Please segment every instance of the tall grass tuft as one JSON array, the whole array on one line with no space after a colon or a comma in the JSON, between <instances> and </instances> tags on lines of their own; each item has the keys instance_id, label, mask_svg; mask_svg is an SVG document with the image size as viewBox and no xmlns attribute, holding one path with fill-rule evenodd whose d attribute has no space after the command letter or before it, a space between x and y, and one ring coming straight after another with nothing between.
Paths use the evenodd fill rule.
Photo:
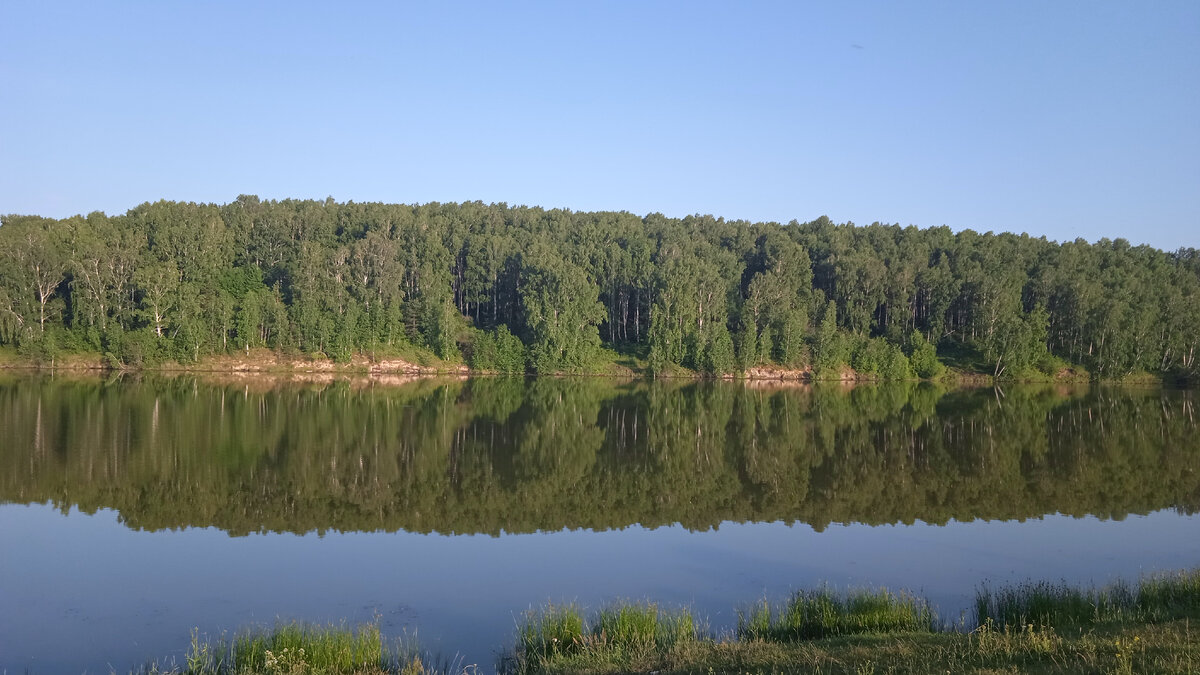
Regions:
<instances>
[{"instance_id":1,"label":"tall grass tuft","mask_svg":"<svg viewBox=\"0 0 1200 675\"><path fill-rule=\"evenodd\" d=\"M576 652L581 647L584 630L583 615L575 605L555 605L551 603L544 608L527 612L523 621L519 626L518 633L519 649L527 661L541 662L558 656Z\"/></svg>"},{"instance_id":2,"label":"tall grass tuft","mask_svg":"<svg viewBox=\"0 0 1200 675\"><path fill-rule=\"evenodd\" d=\"M655 603L633 603L615 605L601 610L589 627L591 635L594 639L609 646L625 650L652 650L668 651L679 644L694 640L696 636L696 625L691 613L686 610L671 612L663 610Z\"/></svg>"},{"instance_id":3,"label":"tall grass tuft","mask_svg":"<svg viewBox=\"0 0 1200 675\"><path fill-rule=\"evenodd\" d=\"M1184 618L1200 618L1200 569L1159 574L1143 578L1139 585L1137 596L1137 607L1147 621L1163 621Z\"/></svg>"},{"instance_id":4,"label":"tall grass tuft","mask_svg":"<svg viewBox=\"0 0 1200 675\"><path fill-rule=\"evenodd\" d=\"M344 626L321 626L295 622L279 625L269 631L255 631L235 637L232 649L233 661L239 669L267 672L288 672L292 668L310 671L340 673L385 666L385 653L379 627L374 624L365 624L353 630Z\"/></svg>"},{"instance_id":5,"label":"tall grass tuft","mask_svg":"<svg viewBox=\"0 0 1200 675\"><path fill-rule=\"evenodd\" d=\"M745 609L738 610L738 620L736 635L741 639L766 639L770 634L772 626L772 609L768 600L764 597L761 601Z\"/></svg>"},{"instance_id":6,"label":"tall grass tuft","mask_svg":"<svg viewBox=\"0 0 1200 675\"><path fill-rule=\"evenodd\" d=\"M648 604L635 604L631 605L619 605L601 610L593 626L601 639L609 644L629 649L646 649L654 646L658 623L658 609L656 605Z\"/></svg>"},{"instance_id":7,"label":"tall grass tuft","mask_svg":"<svg viewBox=\"0 0 1200 675\"><path fill-rule=\"evenodd\" d=\"M693 616L689 610L668 611L653 603L620 603L601 609L586 620L575 605L559 606L551 604L542 609L529 611L518 628L518 648L515 657L517 672L529 672L585 664L606 664L619 669L669 654L679 646L697 641L698 628Z\"/></svg>"},{"instance_id":8,"label":"tall grass tuft","mask_svg":"<svg viewBox=\"0 0 1200 675\"><path fill-rule=\"evenodd\" d=\"M870 590L854 590L838 593L826 588L796 592L777 612L765 601L739 613L738 638L781 642L865 633L932 632L937 626L937 615L925 600L903 592L895 593L886 589Z\"/></svg>"},{"instance_id":9,"label":"tall grass tuft","mask_svg":"<svg viewBox=\"0 0 1200 675\"><path fill-rule=\"evenodd\" d=\"M1124 621L1157 622L1198 616L1200 612L1200 569L1145 577L1134 588L1122 580L1101 588L1075 588L1064 583L1032 582L996 589L984 587L977 592L975 606L977 626L990 622L998 626L1083 626Z\"/></svg>"},{"instance_id":10,"label":"tall grass tuft","mask_svg":"<svg viewBox=\"0 0 1200 675\"><path fill-rule=\"evenodd\" d=\"M279 624L270 629L258 628L241 632L230 642L223 636L216 642L201 638L198 630L193 630L191 644L181 667L174 662L153 662L131 673L139 675L463 675L477 670L475 665L466 665L460 656L449 661L441 656L420 650L414 640L398 640L393 648L386 647L378 625L371 623L352 628L342 625L318 625L293 622Z\"/></svg>"},{"instance_id":11,"label":"tall grass tuft","mask_svg":"<svg viewBox=\"0 0 1200 675\"><path fill-rule=\"evenodd\" d=\"M1134 598L1127 585L1114 586L1110 589L1078 588L1065 584L1040 581L993 589L983 587L976 593L975 608L977 625L985 625L989 620L998 627L1089 625L1114 619L1129 613Z\"/></svg>"}]
</instances>

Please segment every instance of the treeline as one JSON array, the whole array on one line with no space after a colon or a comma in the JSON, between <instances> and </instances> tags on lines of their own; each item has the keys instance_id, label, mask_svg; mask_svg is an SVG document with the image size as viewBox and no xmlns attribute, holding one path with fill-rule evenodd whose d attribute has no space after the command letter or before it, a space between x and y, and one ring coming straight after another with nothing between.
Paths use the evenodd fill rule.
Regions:
<instances>
[{"instance_id":1,"label":"treeline","mask_svg":"<svg viewBox=\"0 0 1200 675\"><path fill-rule=\"evenodd\" d=\"M682 367L716 375L769 364L834 373L849 365L861 374L890 378L937 376L943 365L936 354L967 355L972 368L995 375L1053 374L1070 364L1105 379L1143 372L1190 378L1200 372L1200 255L1190 248L1171 253L1117 241L1056 243L1021 235L831 223L826 217L807 223L749 223L696 215L680 219L612 212L589 213L480 203L409 205L263 200L245 195L227 205L163 202L143 204L118 217L95 213L58 220L29 216L5 216L0 227L0 342L39 359L65 352L98 352L114 364L140 365L165 360L186 361L258 347L348 360L353 353L384 354L415 346L486 371L585 372L598 361L603 346L644 355L654 373Z\"/></svg>"},{"instance_id":2,"label":"treeline","mask_svg":"<svg viewBox=\"0 0 1200 675\"><path fill-rule=\"evenodd\" d=\"M834 522L885 523L985 519L1022 519L1056 513L1112 518L1170 508L1193 512L1200 507L1200 438L1193 391L1092 388L1062 394L1047 386L948 392L936 385L907 383L851 389L832 384L770 392L724 383L619 385L606 378L486 378L400 387L292 386L257 392L242 386L210 386L188 379L137 383L18 378L0 384L0 502L31 503L51 500L62 508L115 509L130 528L218 527L235 534L260 531L373 530L454 533L489 533L682 524L703 531L726 521L800 521L821 529Z\"/></svg>"}]
</instances>

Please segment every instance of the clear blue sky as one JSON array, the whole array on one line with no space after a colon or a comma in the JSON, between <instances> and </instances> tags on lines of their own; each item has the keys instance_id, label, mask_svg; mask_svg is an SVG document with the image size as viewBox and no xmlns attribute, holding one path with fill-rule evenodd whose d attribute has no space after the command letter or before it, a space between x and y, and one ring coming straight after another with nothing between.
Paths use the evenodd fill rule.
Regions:
<instances>
[{"instance_id":1,"label":"clear blue sky","mask_svg":"<svg viewBox=\"0 0 1200 675\"><path fill-rule=\"evenodd\" d=\"M1168 249L1200 245L1200 1L1134 2L637 2L453 3L33 2L6 0L0 4L0 212L66 216L100 209L111 214L157 199L227 202L239 195L401 202L480 200L587 210L710 214L754 220L831 219L1024 232L1053 239L1119 237Z\"/></svg>"}]
</instances>

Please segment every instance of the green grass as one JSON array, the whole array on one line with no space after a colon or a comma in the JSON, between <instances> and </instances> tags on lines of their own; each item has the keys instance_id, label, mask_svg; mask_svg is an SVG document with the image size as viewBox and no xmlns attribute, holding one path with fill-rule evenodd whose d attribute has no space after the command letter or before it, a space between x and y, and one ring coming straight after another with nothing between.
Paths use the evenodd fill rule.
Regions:
<instances>
[{"instance_id":1,"label":"green grass","mask_svg":"<svg viewBox=\"0 0 1200 675\"><path fill-rule=\"evenodd\" d=\"M948 340L937 346L937 358L948 368L944 376L951 379L958 373L974 375L992 375L994 370L994 363L989 363L978 349L969 344L952 340Z\"/></svg>"},{"instance_id":2,"label":"green grass","mask_svg":"<svg viewBox=\"0 0 1200 675\"><path fill-rule=\"evenodd\" d=\"M571 653L537 661L510 660L508 673L625 673L630 672L683 673L816 673L832 675L854 675L894 673L941 675L946 673L1005 674L1027 673L1065 675L1079 673L1115 674L1134 673L1161 673L1177 675L1200 673L1200 630L1186 619L1160 623L1118 623L1087 630L1059 630L1052 627L1023 626L999 627L989 623L970 632L957 631L868 633L803 640L778 641L704 636L675 644L672 649L626 654L615 649L587 646Z\"/></svg>"},{"instance_id":3,"label":"green grass","mask_svg":"<svg viewBox=\"0 0 1200 675\"><path fill-rule=\"evenodd\" d=\"M696 639L697 628L692 614L688 610L668 611L661 610L658 605L651 603L613 605L600 611L593 627L593 634L600 642L617 649L632 651L655 649L668 652L677 645Z\"/></svg>"},{"instance_id":4,"label":"green grass","mask_svg":"<svg viewBox=\"0 0 1200 675\"><path fill-rule=\"evenodd\" d=\"M1183 617L1200 621L1200 569L1159 574L1144 578L1139 585L1137 597L1138 609L1147 620L1162 620Z\"/></svg>"},{"instance_id":5,"label":"green grass","mask_svg":"<svg viewBox=\"0 0 1200 675\"><path fill-rule=\"evenodd\" d=\"M975 605L976 623L981 626L990 623L1000 627L1019 627L1027 625L1046 626L1081 626L1119 620L1132 616L1133 593L1127 585L1121 584L1101 589L1082 589L1066 585L1046 582L1033 582L994 590L985 587L977 593Z\"/></svg>"},{"instance_id":6,"label":"green grass","mask_svg":"<svg viewBox=\"0 0 1200 675\"><path fill-rule=\"evenodd\" d=\"M645 377L649 373L648 362L649 346L624 344L610 345L605 344L599 351L596 361L591 369L598 374L622 377Z\"/></svg>"},{"instance_id":7,"label":"green grass","mask_svg":"<svg viewBox=\"0 0 1200 675\"><path fill-rule=\"evenodd\" d=\"M538 610L530 610L519 627L518 636L520 653L528 660L541 662L580 650L584 633L584 619L579 609L573 605L558 605L548 604L545 608Z\"/></svg>"},{"instance_id":8,"label":"green grass","mask_svg":"<svg viewBox=\"0 0 1200 675\"><path fill-rule=\"evenodd\" d=\"M937 617L926 601L906 593L894 593L885 589L872 590L864 589L837 593L827 588L797 592L780 608L775 609L765 600L739 613L737 636L744 640L789 641L866 633L911 632L930 632L936 629Z\"/></svg>"},{"instance_id":9,"label":"green grass","mask_svg":"<svg viewBox=\"0 0 1200 675\"><path fill-rule=\"evenodd\" d=\"M144 675L173 673L185 675L383 675L396 673L404 675L420 675L437 672L462 672L462 668L444 664L441 669L431 668L425 664L436 661L427 655L423 658L417 649L398 643L393 650L385 645L378 624L365 624L352 628L345 625L319 625L293 622L280 624L271 629L252 629L236 635L230 643L223 637L215 642L201 638L198 632L193 632L191 644L182 664L154 664L140 670Z\"/></svg>"},{"instance_id":10,"label":"green grass","mask_svg":"<svg viewBox=\"0 0 1200 675\"><path fill-rule=\"evenodd\" d=\"M977 594L975 608L977 625L993 624L1000 627L1034 625L1039 626L1076 627L1127 621L1138 622L1159 622L1180 619L1200 619L1200 569L1176 573L1156 575L1144 578L1135 586L1119 582L1100 588L1078 588L1062 583L1033 582L994 590L984 587Z\"/></svg>"},{"instance_id":11,"label":"green grass","mask_svg":"<svg viewBox=\"0 0 1200 675\"><path fill-rule=\"evenodd\" d=\"M452 369L462 365L464 361L458 357L447 360L439 357L431 350L405 342L392 345L379 345L374 348L363 352L367 357L378 360L400 359L423 367L441 369Z\"/></svg>"},{"instance_id":12,"label":"green grass","mask_svg":"<svg viewBox=\"0 0 1200 675\"><path fill-rule=\"evenodd\" d=\"M250 633L235 638L232 650L233 663L257 671L269 672L271 663L304 663L309 669L332 673L355 672L363 669L382 668L385 663L385 655L379 627L372 624L361 626L355 631L342 626L315 626L297 623L279 625L272 630Z\"/></svg>"},{"instance_id":13,"label":"green grass","mask_svg":"<svg viewBox=\"0 0 1200 675\"><path fill-rule=\"evenodd\" d=\"M594 668L621 671L650 669L650 664L697 640L698 630L692 614L686 610L666 610L653 603L621 603L602 609L587 619L575 605L548 605L544 608L529 611L518 628L518 648L509 662L515 672L541 672L549 670L584 671Z\"/></svg>"},{"instance_id":14,"label":"green grass","mask_svg":"<svg viewBox=\"0 0 1200 675\"><path fill-rule=\"evenodd\" d=\"M589 622L577 608L554 607L528 614L520 632L525 636L544 636L537 641L522 639L506 670L521 673L606 673L629 672L690 673L928 673L1200 673L1200 570L1148 577L1135 585L1115 584L1099 589L1081 589L1062 584L1031 583L978 592L978 625L942 626L925 599L884 589L835 592L827 588L797 592L779 606L764 600L741 611L735 633L718 637L700 631L689 612L664 613L652 604L615 605L602 610ZM546 649L549 635L557 636L562 646Z\"/></svg>"},{"instance_id":15,"label":"green grass","mask_svg":"<svg viewBox=\"0 0 1200 675\"><path fill-rule=\"evenodd\" d=\"M831 675L882 675L886 673L902 673L914 675L995 674L1161 673L1182 675L1200 672L1200 633L1195 626L1179 620L1171 623L1122 626L1109 630L1059 632L1052 628L985 629L967 633L955 632L871 634L854 635L793 642L775 642L756 640L701 640L652 664L658 673L817 673ZM592 667L588 668L549 668L540 672L625 672L615 668Z\"/></svg>"},{"instance_id":16,"label":"green grass","mask_svg":"<svg viewBox=\"0 0 1200 675\"><path fill-rule=\"evenodd\" d=\"M577 605L549 605L528 611L518 624L516 645L498 664L507 673L785 673L869 674L1020 673L1200 673L1200 569L1146 577L1135 584L1115 584L1100 588L1077 588L1062 584L1031 583L978 591L976 625L940 626L927 602L915 596L881 589L835 592L827 588L797 592L778 606L762 601L740 612L737 631L720 637L705 631L688 610L669 610L650 602L617 603L586 615ZM143 668L143 673L186 673L190 675L363 675L445 673L478 675L478 668L457 663L440 663L412 648L388 648L374 623L355 628L292 623L240 634L231 641L203 642L195 633L184 666Z\"/></svg>"},{"instance_id":17,"label":"green grass","mask_svg":"<svg viewBox=\"0 0 1200 675\"><path fill-rule=\"evenodd\" d=\"M603 346L596 350L589 364L581 370L579 374L619 377L640 377L645 375L645 365L636 357L636 350L626 350L620 351L608 346Z\"/></svg>"}]
</instances>

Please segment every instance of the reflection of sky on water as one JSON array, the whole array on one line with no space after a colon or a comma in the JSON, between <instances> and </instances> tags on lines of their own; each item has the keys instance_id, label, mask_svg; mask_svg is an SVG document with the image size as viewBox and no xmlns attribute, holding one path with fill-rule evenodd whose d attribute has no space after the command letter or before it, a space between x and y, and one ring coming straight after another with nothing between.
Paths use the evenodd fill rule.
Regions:
<instances>
[{"instance_id":1,"label":"reflection of sky on water","mask_svg":"<svg viewBox=\"0 0 1200 675\"><path fill-rule=\"evenodd\" d=\"M1018 581L1030 578L1104 583L1118 577L1133 579L1143 572L1200 566L1200 518L1167 511L1115 521L1054 516L1022 522L953 522L945 526L831 526L819 534L806 525L725 523L714 531L689 532L679 527L598 532L572 531L492 537L383 533L271 534L232 538L216 528L134 533L120 524L114 511L65 515L49 506L1 505L0 510L0 598L6 611L0 617L0 669L19 672L123 671L147 658L182 655L193 626L213 635L277 618L359 622L378 615L387 633L415 632L423 646L451 655L463 650L467 662L491 666L496 651L509 642L519 612L547 600L572 601L591 608L615 598L647 598L692 606L718 630L733 626L735 605L763 597L782 598L790 589L819 585L882 585L919 591L952 617L966 607L980 581Z\"/></svg>"}]
</instances>

